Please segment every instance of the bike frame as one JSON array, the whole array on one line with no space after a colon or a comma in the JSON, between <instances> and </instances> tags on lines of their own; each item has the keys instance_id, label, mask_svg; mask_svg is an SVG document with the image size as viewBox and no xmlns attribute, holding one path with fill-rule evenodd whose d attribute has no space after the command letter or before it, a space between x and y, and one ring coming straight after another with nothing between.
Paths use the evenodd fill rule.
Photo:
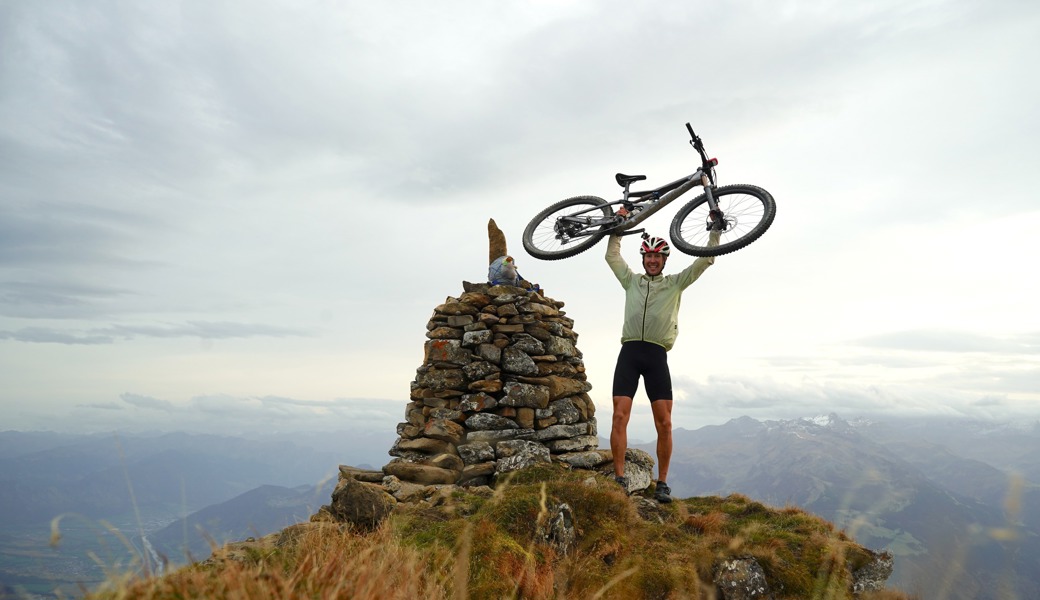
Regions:
<instances>
[{"instance_id":1,"label":"bike frame","mask_svg":"<svg viewBox=\"0 0 1040 600\"><path fill-rule=\"evenodd\" d=\"M645 192L630 193L626 184L624 199L620 201L623 205L628 204L634 204L634 210L630 211L631 215L615 228L616 231L623 231L625 235L636 233L636 231L629 231L673 201L698 185L703 187L708 196L709 205L713 210L717 209L711 190L711 184L708 177L702 169L698 169L695 173L661 187ZM632 194L641 197L652 196L649 200L643 199L634 202L630 200ZM666 192L662 197L661 192Z\"/></svg>"},{"instance_id":2,"label":"bike frame","mask_svg":"<svg viewBox=\"0 0 1040 600\"><path fill-rule=\"evenodd\" d=\"M703 186L708 199L709 206L713 214L719 210L711 190L712 185L708 176L702 168L692 174L657 188L642 192L629 192L630 183L626 185L623 199L608 203L608 206L624 205L631 213L608 230L618 235L632 235L643 230L632 230L646 219L698 185ZM607 218L597 218L580 215L601 209L597 207L559 218L557 225L558 236L563 234L560 230L560 224L568 222L581 223L589 226L602 225L611 220L618 219L618 216ZM600 233L583 231L576 236L567 237L583 237ZM633 195L641 198L638 200L630 200Z\"/></svg>"}]
</instances>

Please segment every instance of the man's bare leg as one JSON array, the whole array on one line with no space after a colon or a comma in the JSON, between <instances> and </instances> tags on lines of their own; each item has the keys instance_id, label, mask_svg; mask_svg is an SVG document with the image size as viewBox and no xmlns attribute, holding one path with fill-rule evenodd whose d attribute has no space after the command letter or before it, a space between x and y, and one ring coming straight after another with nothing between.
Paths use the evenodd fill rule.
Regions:
<instances>
[{"instance_id":1,"label":"man's bare leg","mask_svg":"<svg viewBox=\"0 0 1040 600\"><path fill-rule=\"evenodd\" d=\"M619 396L613 396L613 408L612 427L610 437L610 441L615 475L620 476L624 475L625 454L627 449L627 427L630 417L633 400L631 397Z\"/></svg>"},{"instance_id":2,"label":"man's bare leg","mask_svg":"<svg viewBox=\"0 0 1040 600\"><path fill-rule=\"evenodd\" d=\"M672 453L672 427L671 416L673 400L656 400L651 403L655 426L657 433L657 453L659 476L657 481L666 482Z\"/></svg>"}]
</instances>

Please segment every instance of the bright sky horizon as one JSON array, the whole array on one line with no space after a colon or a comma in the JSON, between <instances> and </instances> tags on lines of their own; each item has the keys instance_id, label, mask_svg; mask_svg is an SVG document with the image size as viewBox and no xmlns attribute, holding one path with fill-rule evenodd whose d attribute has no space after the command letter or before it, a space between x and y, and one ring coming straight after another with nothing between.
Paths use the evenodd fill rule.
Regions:
<instances>
[{"instance_id":1,"label":"bright sky horizon","mask_svg":"<svg viewBox=\"0 0 1040 600\"><path fill-rule=\"evenodd\" d=\"M134 428L224 432L386 427L402 420L433 307L486 275L488 218L500 224L523 276L540 284L574 318L604 436L609 430L610 383L619 343L623 294L603 260L605 242L570 260L540 262L522 251L521 234L530 217L557 200L580 194L616 199L615 172L644 173L653 187L692 172L697 163L683 124L690 121L719 162L720 183L752 183L768 189L778 201L777 221L759 242L718 260L683 296L678 343L669 356L676 396L674 425L692 429L746 415L761 419L809 416L938 415L1025 422L1040 420L1040 297L1036 273L1040 208L1029 178L1040 158L1034 138L1040 127L1040 5L1022 0L919 0L691 3L668 0L650 10L617 1L267 2L92 3L18 0L0 6L0 385L0 429L91 431ZM640 389L632 422L633 436L652 438L648 403ZM645 223L650 232L665 235L679 201ZM677 253L665 270L674 273L694 259ZM622 252L637 267L636 241L628 238Z\"/></svg>"}]
</instances>

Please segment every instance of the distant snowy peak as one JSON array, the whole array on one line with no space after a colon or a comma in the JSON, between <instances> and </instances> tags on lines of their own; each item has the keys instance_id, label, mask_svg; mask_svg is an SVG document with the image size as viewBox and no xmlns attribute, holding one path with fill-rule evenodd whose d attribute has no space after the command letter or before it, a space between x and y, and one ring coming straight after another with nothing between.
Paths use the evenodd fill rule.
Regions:
<instances>
[{"instance_id":1,"label":"distant snowy peak","mask_svg":"<svg viewBox=\"0 0 1040 600\"><path fill-rule=\"evenodd\" d=\"M846 425L848 424L834 413L831 413L827 415L820 415L806 419L802 419L818 426L824 427L828 427L838 423Z\"/></svg>"},{"instance_id":2,"label":"distant snowy peak","mask_svg":"<svg viewBox=\"0 0 1040 600\"><path fill-rule=\"evenodd\" d=\"M877 428L888 430L896 427L902 430L918 430L936 435L945 431L948 436L990 439L1011 436L1040 436L1040 420L1021 420L1013 422L999 422L937 417L899 418L877 420L864 417L855 417L847 420L833 413L790 419L760 421L747 416L731 419L722 427L732 435L746 437L758 435L764 432L791 432L803 435L824 434L828 433L845 435L868 432Z\"/></svg>"},{"instance_id":3,"label":"distant snowy peak","mask_svg":"<svg viewBox=\"0 0 1040 600\"><path fill-rule=\"evenodd\" d=\"M768 421L761 424L769 431L775 431L793 433L801 436L806 435L834 433L841 434L855 433L856 428L847 421L843 419L835 413L788 420Z\"/></svg>"},{"instance_id":4,"label":"distant snowy peak","mask_svg":"<svg viewBox=\"0 0 1040 600\"><path fill-rule=\"evenodd\" d=\"M830 415L819 415L814 417L799 419L803 421L819 426L827 426L831 424L832 420Z\"/></svg>"},{"instance_id":5,"label":"distant snowy peak","mask_svg":"<svg viewBox=\"0 0 1040 600\"><path fill-rule=\"evenodd\" d=\"M748 416L731 419L724 427L744 433L755 433L764 430L818 428L842 429L851 427L849 423L834 413L826 415L785 420L772 420L760 421Z\"/></svg>"}]
</instances>

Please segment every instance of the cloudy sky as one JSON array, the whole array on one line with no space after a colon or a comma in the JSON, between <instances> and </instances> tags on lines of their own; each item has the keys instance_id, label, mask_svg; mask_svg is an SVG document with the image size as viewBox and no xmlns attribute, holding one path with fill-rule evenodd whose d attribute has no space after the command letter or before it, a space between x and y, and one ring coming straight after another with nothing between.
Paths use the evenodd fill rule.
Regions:
<instances>
[{"instance_id":1,"label":"cloudy sky","mask_svg":"<svg viewBox=\"0 0 1040 600\"><path fill-rule=\"evenodd\" d=\"M675 425L690 429L739 417L936 414L1034 421L1040 416L1040 292L1038 285L1040 210L1035 184L1040 126L1040 4L1024 0L737 0L726 2L581 0L400 2L236 0L162 2L50 0L6 0L0 11L0 429L101 430L139 428L226 431L391 427L401 420L433 307L486 275L488 217L500 223L524 276L538 283L574 317L604 431L609 428L610 383L620 335L622 292L603 261L604 244L572 259L543 263L523 253L520 236L527 221L546 205L574 194L616 198L616 171L643 173L659 185L694 170L684 125L689 120L718 160L721 183L755 183L771 191L779 204L775 225L758 243L720 259L684 296L679 341L669 356L676 390ZM632 425L636 436L653 430L642 391ZM663 236L678 203L646 223ZM693 259L678 254L667 267L673 273ZM623 249L632 264L639 258L631 238Z\"/></svg>"}]
</instances>

